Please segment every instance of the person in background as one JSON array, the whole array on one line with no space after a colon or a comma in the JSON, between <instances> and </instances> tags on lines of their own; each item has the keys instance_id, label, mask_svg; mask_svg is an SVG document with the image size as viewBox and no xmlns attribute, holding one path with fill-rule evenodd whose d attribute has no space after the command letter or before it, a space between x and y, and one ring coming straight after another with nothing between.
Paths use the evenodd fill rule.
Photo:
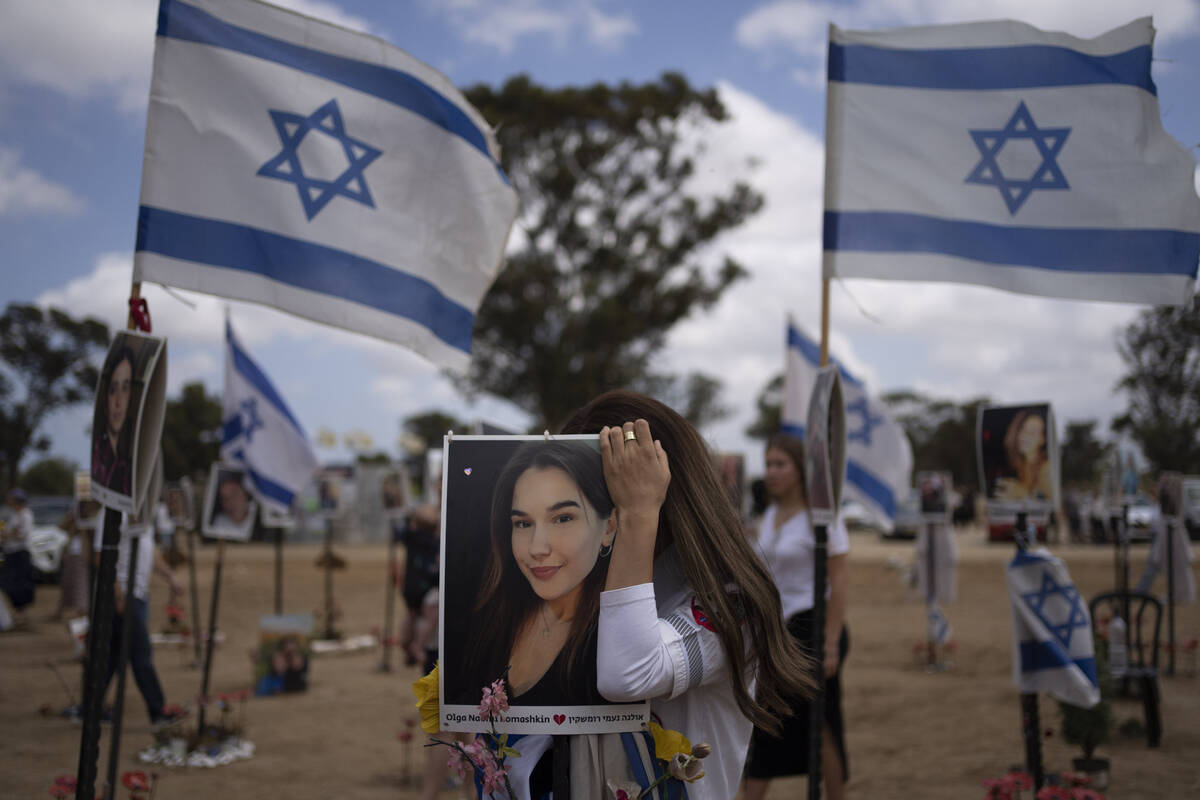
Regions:
<instances>
[{"instance_id":1,"label":"person in background","mask_svg":"<svg viewBox=\"0 0 1200 800\"><path fill-rule=\"evenodd\" d=\"M114 589L115 606L110 643L109 672L104 685L106 690L116 672L116 655L119 651L124 624L126 603L132 604L129 637L129 663L136 683L145 703L152 726L157 727L174 721L177 717L167 710L163 691L153 663L153 653L148 630L148 606L151 571L155 572L166 581L174 594L182 593L183 588L155 545L152 531L144 530L144 525L131 526L123 521ZM128 586L129 563L133 540L137 542L138 552L137 565L132 592ZM98 564L103 537L103 526L98 526L94 541L94 561ZM142 528L141 535L134 528Z\"/></svg>"},{"instance_id":2,"label":"person in background","mask_svg":"<svg viewBox=\"0 0 1200 800\"><path fill-rule=\"evenodd\" d=\"M766 485L773 502L763 517L758 542L759 552L771 570L780 591L787 628L799 646L807 648L811 638L815 592L813 582L815 536L810 523L803 468L805 444L793 437L778 434L769 441L766 453ZM825 721L821 753L824 798L840 800L845 796L844 785L849 776L841 703L840 670L850 645L844 621L847 599L847 556L850 538L840 517L828 529L827 587L823 587L828 599L824 629L825 653L813 655L821 660L825 675ZM744 800L763 800L771 778L809 773L809 703L805 697L792 698L792 716L784 722L782 736L757 727L753 734L746 772Z\"/></svg>"},{"instance_id":3,"label":"person in background","mask_svg":"<svg viewBox=\"0 0 1200 800\"><path fill-rule=\"evenodd\" d=\"M91 551L90 539L77 523L76 512L72 509L60 523L60 527L68 534L69 538L63 552L60 582L60 596L57 608L51 617L52 622L88 614L88 567Z\"/></svg>"},{"instance_id":4,"label":"person in background","mask_svg":"<svg viewBox=\"0 0 1200 800\"><path fill-rule=\"evenodd\" d=\"M0 547L3 551L4 559L0 569L0 585L12 608L12 629L27 629L29 622L25 610L33 603L35 596L35 574L28 546L29 537L34 525L32 512L27 505L27 496L23 490L14 487L6 496L10 512L7 522L0 531Z\"/></svg>"}]
</instances>

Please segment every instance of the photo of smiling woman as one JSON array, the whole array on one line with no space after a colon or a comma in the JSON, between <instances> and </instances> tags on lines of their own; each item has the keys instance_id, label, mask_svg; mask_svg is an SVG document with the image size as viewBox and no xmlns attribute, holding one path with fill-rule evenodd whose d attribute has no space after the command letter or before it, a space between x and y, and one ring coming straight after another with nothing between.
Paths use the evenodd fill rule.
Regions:
<instances>
[{"instance_id":1,"label":"photo of smiling woman","mask_svg":"<svg viewBox=\"0 0 1200 800\"><path fill-rule=\"evenodd\" d=\"M599 601L617 528L611 500L604 482L601 456L595 439L515 441L490 437L493 441L453 442L454 447L472 445L476 452L472 465L448 474L447 514L465 506L462 483L478 494L486 482L491 484L490 503L474 507L487 510L486 522L479 513L471 526L477 554L488 556L478 580L459 583L478 587L468 605L459 604L473 623L463 629L448 609L443 675L447 702L473 707L479 703L482 688L506 674L513 717L529 717L533 724L512 726L508 729L580 731L560 718L575 706L572 718L590 716L577 707L611 706L598 692L596 678L596 641ZM447 523L448 551L463 547L466 530ZM462 575L461 560L449 557L444 570ZM524 707L544 707L543 723L536 722L537 714L521 715ZM487 530L487 545L480 541L483 523ZM452 448L450 464L461 462ZM487 463L500 465L497 473L487 469ZM624 729L637 728L636 720Z\"/></svg>"},{"instance_id":2,"label":"photo of smiling woman","mask_svg":"<svg viewBox=\"0 0 1200 800\"><path fill-rule=\"evenodd\" d=\"M92 478L95 483L118 494L127 495L131 494L133 421L136 406L131 402L136 359L133 349L127 343L111 348L102 371L93 418Z\"/></svg>"}]
</instances>

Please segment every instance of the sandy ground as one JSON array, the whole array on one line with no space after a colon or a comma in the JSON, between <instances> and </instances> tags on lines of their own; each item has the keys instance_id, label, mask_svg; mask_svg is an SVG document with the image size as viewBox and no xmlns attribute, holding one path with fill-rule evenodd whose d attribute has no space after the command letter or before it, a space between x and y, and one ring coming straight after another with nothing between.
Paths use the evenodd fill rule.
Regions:
<instances>
[{"instance_id":1,"label":"sandy ground","mask_svg":"<svg viewBox=\"0 0 1200 800\"><path fill-rule=\"evenodd\" d=\"M948 611L958 648L952 671L929 674L913 656L913 645L924 638L924 608L903 584L895 563L912 559L913 544L884 542L869 532L852 534L850 621L852 646L844 677L852 798L981 798L981 781L1023 761L1018 695L1011 682L1009 614L1002 570L1012 548L985 544L979 531L960 532L959 599ZM419 675L395 653L392 672L380 672L380 650L313 659L310 690L303 695L250 700L246 707L248 737L258 746L255 758L217 769L160 769L159 798L415 798L416 786L404 776L416 773L422 753L416 743L404 745L396 737L415 716L410 685ZM69 698L47 663L56 663L75 692L80 668L70 660L71 644L63 624L44 621L57 604L57 587L39 587L32 632L0 634L0 798L46 797L56 774L76 774L81 728L59 717L39 714L39 706L64 707ZM1098 753L1113 760L1109 798L1200 798L1200 677L1180 675L1162 680L1165 734L1160 748L1118 735ZM250 685L251 668L247 653L257 640L257 617L273 609L273 550L267 545L228 548L219 620L227 639L216 652L211 692L232 691ZM383 623L387 549L382 545L339 548L349 567L335 575L335 594L345 613L344 632L360 635ZM306 545L287 549L283 607L292 612L314 610L322 606L322 572L314 567L317 549ZM1114 585L1111 548L1057 546L1080 589L1087 597ZM169 701L186 704L199 693L200 672L191 665L191 651L159 646L154 657ZM130 680L119 769L147 769L135 757L151 740L145 706ZM1045 760L1049 771L1068 769L1076 750L1061 740L1056 703L1041 699ZM1177 610L1179 638L1200 637L1200 607ZM207 613L215 547L200 552L201 606ZM152 589L151 630L164 625L165 586L156 577ZM801 777L773 783L770 798L803 797L806 783ZM1122 699L1116 703L1116 720L1141 719L1140 702ZM1147 551L1144 544L1133 549L1133 575L1140 572ZM99 769L103 775L109 747L105 728ZM443 798L461 796L447 788Z\"/></svg>"}]
</instances>

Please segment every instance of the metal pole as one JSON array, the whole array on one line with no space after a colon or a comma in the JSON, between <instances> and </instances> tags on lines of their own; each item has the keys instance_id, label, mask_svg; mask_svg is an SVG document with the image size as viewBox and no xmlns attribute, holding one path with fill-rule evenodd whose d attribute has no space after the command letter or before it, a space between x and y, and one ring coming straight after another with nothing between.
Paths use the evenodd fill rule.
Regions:
<instances>
[{"instance_id":1,"label":"metal pole","mask_svg":"<svg viewBox=\"0 0 1200 800\"><path fill-rule=\"evenodd\" d=\"M1166 568L1167 572L1168 661L1166 674L1172 677L1175 673L1175 585L1174 562L1174 533L1175 525L1173 519L1169 518L1165 521Z\"/></svg>"},{"instance_id":2,"label":"metal pole","mask_svg":"<svg viewBox=\"0 0 1200 800\"><path fill-rule=\"evenodd\" d=\"M99 751L99 721L106 687L113 611L117 553L120 537L120 512L106 507L104 515L102 542L98 568L96 574L91 623L89 627L87 642L88 656L84 671L83 716L76 793L77 800L94 800Z\"/></svg>"},{"instance_id":3,"label":"metal pole","mask_svg":"<svg viewBox=\"0 0 1200 800\"><path fill-rule=\"evenodd\" d=\"M283 528L276 528L275 553L275 586L274 613L277 615L283 615L283 542L284 532Z\"/></svg>"},{"instance_id":4,"label":"metal pole","mask_svg":"<svg viewBox=\"0 0 1200 800\"><path fill-rule=\"evenodd\" d=\"M333 523L331 518L327 517L326 522L325 549L325 579L324 583L325 591L325 628L322 638L329 640L337 638L333 623L333 556L332 545Z\"/></svg>"},{"instance_id":5,"label":"metal pole","mask_svg":"<svg viewBox=\"0 0 1200 800\"><path fill-rule=\"evenodd\" d=\"M122 621L122 628L115 672L117 679L116 695L113 709L109 756L104 795L108 797L115 797L115 786L122 728L126 681L126 670L130 645L130 636L134 613L133 609L136 585L136 574L139 551L140 537L132 536L129 543L130 553L125 592L125 605Z\"/></svg>"},{"instance_id":6,"label":"metal pole","mask_svg":"<svg viewBox=\"0 0 1200 800\"><path fill-rule=\"evenodd\" d=\"M808 800L818 800L821 796L821 764L824 725L825 681L823 658L825 646L825 631L826 601L825 596L828 534L826 525L820 524L814 526L814 601L810 639L811 654L816 665L816 685L810 702L808 762Z\"/></svg>"},{"instance_id":7,"label":"metal pole","mask_svg":"<svg viewBox=\"0 0 1200 800\"><path fill-rule=\"evenodd\" d=\"M395 521L392 520L388 549L386 590L384 623L381 636L382 658L379 670L385 672L392 671L390 662L395 598L398 583L396 571L396 538Z\"/></svg>"},{"instance_id":8,"label":"metal pole","mask_svg":"<svg viewBox=\"0 0 1200 800\"><path fill-rule=\"evenodd\" d=\"M1045 779L1042 758L1041 733L1038 703L1038 695L1034 693L1022 693L1021 698L1022 728L1026 757L1026 770L1033 777L1035 793L1042 788ZM1027 512L1023 510L1017 513L1014 540L1019 551L1024 551L1027 543L1036 545L1036 529L1033 533L1033 538L1029 538Z\"/></svg>"},{"instance_id":9,"label":"metal pole","mask_svg":"<svg viewBox=\"0 0 1200 800\"><path fill-rule=\"evenodd\" d=\"M219 539L214 575L210 611L209 627L206 645L204 665L198 715L198 727L197 731L198 741L202 741L205 728L205 716L209 687L217 621L217 615L224 553L225 539Z\"/></svg>"},{"instance_id":10,"label":"metal pole","mask_svg":"<svg viewBox=\"0 0 1200 800\"><path fill-rule=\"evenodd\" d=\"M196 554L195 543L196 531L189 529L187 533L190 593L192 612L192 635L194 651L194 657L193 668L199 667L202 662L201 639L201 621L199 608L198 585L196 570Z\"/></svg>"},{"instance_id":11,"label":"metal pole","mask_svg":"<svg viewBox=\"0 0 1200 800\"><path fill-rule=\"evenodd\" d=\"M927 580L927 612L931 612L936 602L937 597L936 592L935 526L935 524L931 522L926 522L927 542L926 564ZM927 658L927 664L930 669L935 669L937 664L936 643L932 625L928 624L928 613L927 616L928 647Z\"/></svg>"}]
</instances>

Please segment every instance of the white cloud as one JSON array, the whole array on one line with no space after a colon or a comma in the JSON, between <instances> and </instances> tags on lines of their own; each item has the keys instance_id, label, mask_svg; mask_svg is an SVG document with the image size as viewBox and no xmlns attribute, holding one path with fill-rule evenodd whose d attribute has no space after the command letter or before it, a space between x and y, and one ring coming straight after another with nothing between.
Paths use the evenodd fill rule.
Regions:
<instances>
[{"instance_id":1,"label":"white cloud","mask_svg":"<svg viewBox=\"0 0 1200 800\"><path fill-rule=\"evenodd\" d=\"M84 209L85 203L67 187L49 180L34 170L21 165L21 154L16 150L0 146L0 214L7 214L27 212L76 213Z\"/></svg>"},{"instance_id":2,"label":"white cloud","mask_svg":"<svg viewBox=\"0 0 1200 800\"><path fill-rule=\"evenodd\" d=\"M469 0L457 0L451 4L433 4L434 10L446 14L450 23L465 41L486 45L505 55L513 52L521 40L532 37L548 38L558 48L566 47L572 36L579 32L592 44L604 49L616 49L630 36L638 32L637 22L629 14L610 14L602 10L596 2L581 2L562 5L538 0L505 0L501 2L480 3Z\"/></svg>"},{"instance_id":3,"label":"white cloud","mask_svg":"<svg viewBox=\"0 0 1200 800\"><path fill-rule=\"evenodd\" d=\"M18 2L4 3L4 22L0 27L0 81L9 82L18 80L78 98L98 92L111 93L123 111L140 111L147 106L158 3L154 0L107 0L101 4L87 0L57 0L53 2ZM279 5L356 30L369 31L367 21L344 12L334 4L317 0L276 0Z\"/></svg>"}]
</instances>

